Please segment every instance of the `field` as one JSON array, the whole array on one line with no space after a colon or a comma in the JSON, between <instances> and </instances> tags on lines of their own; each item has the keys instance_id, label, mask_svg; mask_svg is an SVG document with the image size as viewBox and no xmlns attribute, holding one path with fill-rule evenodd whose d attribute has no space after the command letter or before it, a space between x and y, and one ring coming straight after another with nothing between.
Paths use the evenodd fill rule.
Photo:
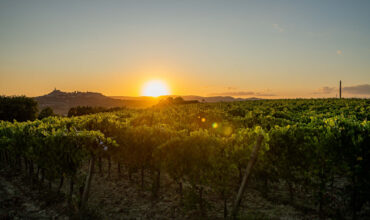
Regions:
<instances>
[{"instance_id":1,"label":"field","mask_svg":"<svg viewBox=\"0 0 370 220\"><path fill-rule=\"evenodd\" d=\"M370 115L370 99L296 99L292 100L263 100L236 102L185 104L164 104L145 109L127 109L115 112L93 114L75 117L52 117L26 122L12 122L0 121L0 145L2 176L10 182L27 184L21 188L37 195L47 192L57 198L53 204L61 212L68 210L69 215L75 218L130 219L221 219L226 218L247 219L366 219L370 214L370 122L367 121Z\"/></svg>"}]
</instances>

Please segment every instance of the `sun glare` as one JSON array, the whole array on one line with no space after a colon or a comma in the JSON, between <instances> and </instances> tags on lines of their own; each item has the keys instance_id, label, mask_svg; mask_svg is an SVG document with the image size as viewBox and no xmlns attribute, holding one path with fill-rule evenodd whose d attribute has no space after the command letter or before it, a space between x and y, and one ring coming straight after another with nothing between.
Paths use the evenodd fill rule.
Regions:
<instances>
[{"instance_id":1,"label":"sun glare","mask_svg":"<svg viewBox=\"0 0 370 220\"><path fill-rule=\"evenodd\" d=\"M149 96L156 97L164 95L169 95L169 91L167 86L163 81L157 80L153 80L144 84L141 94L141 95L145 96Z\"/></svg>"}]
</instances>

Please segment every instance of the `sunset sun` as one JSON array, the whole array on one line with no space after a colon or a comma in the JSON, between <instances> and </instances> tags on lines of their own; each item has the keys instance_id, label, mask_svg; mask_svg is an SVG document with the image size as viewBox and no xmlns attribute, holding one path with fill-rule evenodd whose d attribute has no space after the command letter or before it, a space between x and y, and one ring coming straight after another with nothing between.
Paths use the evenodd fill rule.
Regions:
<instances>
[{"instance_id":1,"label":"sunset sun","mask_svg":"<svg viewBox=\"0 0 370 220\"><path fill-rule=\"evenodd\" d=\"M169 91L168 87L165 82L164 82L160 80L151 80L153 81L146 82L143 87L141 93L142 96L149 96L156 97L164 95L169 95Z\"/></svg>"}]
</instances>

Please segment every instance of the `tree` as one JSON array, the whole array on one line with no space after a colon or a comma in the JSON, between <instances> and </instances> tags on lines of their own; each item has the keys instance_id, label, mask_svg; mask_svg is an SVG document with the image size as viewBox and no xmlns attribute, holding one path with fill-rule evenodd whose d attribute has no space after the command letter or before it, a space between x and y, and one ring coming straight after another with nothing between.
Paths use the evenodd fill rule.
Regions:
<instances>
[{"instance_id":1,"label":"tree","mask_svg":"<svg viewBox=\"0 0 370 220\"><path fill-rule=\"evenodd\" d=\"M0 96L0 120L11 121L15 120L20 121L34 120L36 119L36 115L38 111L38 104L34 99L26 97L27 96L14 96L8 97L4 96Z\"/></svg>"},{"instance_id":2,"label":"tree","mask_svg":"<svg viewBox=\"0 0 370 220\"><path fill-rule=\"evenodd\" d=\"M50 107L45 107L47 108L43 108L40 113L38 117L40 119L47 118L45 117L53 116L55 115L52 108Z\"/></svg>"}]
</instances>

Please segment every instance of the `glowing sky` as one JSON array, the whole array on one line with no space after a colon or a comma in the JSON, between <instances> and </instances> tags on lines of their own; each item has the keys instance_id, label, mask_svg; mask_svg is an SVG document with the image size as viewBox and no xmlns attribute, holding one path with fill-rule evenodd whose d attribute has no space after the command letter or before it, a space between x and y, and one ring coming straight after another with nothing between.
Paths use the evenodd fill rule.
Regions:
<instances>
[{"instance_id":1,"label":"glowing sky","mask_svg":"<svg viewBox=\"0 0 370 220\"><path fill-rule=\"evenodd\" d=\"M335 96L340 78L348 92L352 92L351 96L370 97L370 0L353 0L259 1L233 1L201 0L187 1L135 0L131 1L117 0L73 0L52 1L26 0L22 1L0 0L0 94L38 96L49 92L55 88L65 91L91 91L100 92L106 95L122 95L133 96L140 95L142 87L145 83L154 79L160 79L170 85L172 94L185 95L228 95L246 97L254 96L271 98L278 97L322 97Z\"/></svg>"}]
</instances>

